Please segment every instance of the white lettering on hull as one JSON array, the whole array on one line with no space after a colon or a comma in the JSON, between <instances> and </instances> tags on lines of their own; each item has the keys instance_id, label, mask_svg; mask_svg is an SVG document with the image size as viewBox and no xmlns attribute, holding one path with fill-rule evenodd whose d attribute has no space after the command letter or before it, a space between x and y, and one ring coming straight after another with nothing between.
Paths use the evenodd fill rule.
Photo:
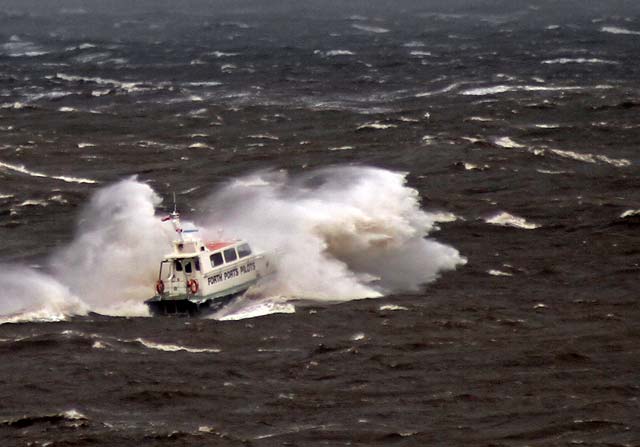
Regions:
<instances>
[{"instance_id":1,"label":"white lettering on hull","mask_svg":"<svg viewBox=\"0 0 640 447\"><path fill-rule=\"evenodd\" d=\"M239 267L240 268L236 267L221 273L216 274L208 277L207 279L208 285L212 285L246 274L250 273L256 270L255 262L252 261Z\"/></svg>"}]
</instances>

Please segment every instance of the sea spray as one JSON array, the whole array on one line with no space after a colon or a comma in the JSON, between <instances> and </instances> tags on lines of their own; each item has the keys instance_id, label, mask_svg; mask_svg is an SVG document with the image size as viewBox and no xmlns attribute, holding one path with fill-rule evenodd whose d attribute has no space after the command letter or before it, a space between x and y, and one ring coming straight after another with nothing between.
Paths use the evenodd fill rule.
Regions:
<instances>
[{"instance_id":1,"label":"sea spray","mask_svg":"<svg viewBox=\"0 0 640 447\"><path fill-rule=\"evenodd\" d=\"M88 307L66 287L54 278L49 275L24 267L12 267L0 264L0 323L10 322L42 320L50 321L63 319L68 315L80 315L87 313Z\"/></svg>"},{"instance_id":2,"label":"sea spray","mask_svg":"<svg viewBox=\"0 0 640 447\"><path fill-rule=\"evenodd\" d=\"M112 315L146 315L147 311L143 301L151 295L158 271L159 262L170 249L171 240L175 236L169 224L162 223L155 213L155 208L162 200L148 185L131 178L103 188L94 195L81 215L74 240L52 257L53 276L66 285L75 295L79 296L95 311Z\"/></svg>"},{"instance_id":3,"label":"sea spray","mask_svg":"<svg viewBox=\"0 0 640 447\"><path fill-rule=\"evenodd\" d=\"M421 284L431 281L442 271L452 269L466 261L455 249L424 237L435 228L436 215L420 210L418 191L407 186L405 174L371 167L330 167L295 176L282 171L265 171L232 181L214 193L203 205L210 208L203 225L209 232L221 227L225 234L239 236L268 252L276 253L277 273L275 279L261 290L261 294L296 298L337 301L379 296L392 292L417 290Z\"/></svg>"},{"instance_id":4,"label":"sea spray","mask_svg":"<svg viewBox=\"0 0 640 447\"><path fill-rule=\"evenodd\" d=\"M379 296L393 292L418 289L421 285L437 278L440 272L452 269L466 261L456 250L426 237L435 227L438 216L420 209L418 192L406 185L406 174L368 167L330 167L292 176L283 171L262 171L231 181L206 198L192 218L199 224L206 239L244 238L257 249L271 254L277 265L277 272L270 280L250 290L248 295L216 317L237 318L291 310L290 300L340 301ZM160 260L170 250L175 234L169 223L162 223L155 211L161 200L148 184L130 178L98 190L81 213L73 242L52 254L46 273L27 268L3 269L0 275L0 315L11 317L1 321L15 321L27 319L56 319L69 315L85 314L89 310L110 315L148 315L143 301L151 296Z\"/></svg>"}]
</instances>

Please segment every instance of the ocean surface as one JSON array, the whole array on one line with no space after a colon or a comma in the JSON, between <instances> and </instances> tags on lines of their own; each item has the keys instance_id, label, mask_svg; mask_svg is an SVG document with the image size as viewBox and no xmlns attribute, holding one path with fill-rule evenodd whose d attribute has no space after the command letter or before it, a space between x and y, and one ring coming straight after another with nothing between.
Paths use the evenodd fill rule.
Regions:
<instances>
[{"instance_id":1,"label":"ocean surface","mask_svg":"<svg viewBox=\"0 0 640 447\"><path fill-rule=\"evenodd\" d=\"M640 4L628 1L372 1L230 2L19 1L0 0L0 445L5 446L639 446L640 441ZM180 213L212 239L241 237L276 257L276 276L208 318L150 318L142 301L152 296L159 262L170 247L171 233L160 219L173 209L173 193Z\"/></svg>"}]
</instances>

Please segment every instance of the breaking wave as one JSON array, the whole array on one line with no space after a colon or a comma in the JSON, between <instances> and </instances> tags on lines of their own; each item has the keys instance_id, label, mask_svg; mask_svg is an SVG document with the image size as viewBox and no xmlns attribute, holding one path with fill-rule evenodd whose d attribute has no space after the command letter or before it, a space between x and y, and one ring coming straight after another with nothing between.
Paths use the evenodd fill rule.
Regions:
<instances>
[{"instance_id":1,"label":"breaking wave","mask_svg":"<svg viewBox=\"0 0 640 447\"><path fill-rule=\"evenodd\" d=\"M282 171L264 171L231 181L216 191L201 204L199 213L193 216L207 239L244 238L259 250L274 254L277 272L268 282L257 286L217 318L233 319L291 310L290 300L340 301L379 296L393 292L416 290L442 273L466 262L457 250L426 237L437 225L443 215L420 210L418 192L406 185L405 174L367 167L332 167L293 177ZM45 274L26 267L0 275L0 315L5 316L0 322L59 318L93 311L110 315L148 315L143 301L151 296L159 262L169 249L174 235L171 224L161 222L155 211L161 200L149 185L131 178L98 190L81 214L74 240L53 254Z\"/></svg>"}]
</instances>

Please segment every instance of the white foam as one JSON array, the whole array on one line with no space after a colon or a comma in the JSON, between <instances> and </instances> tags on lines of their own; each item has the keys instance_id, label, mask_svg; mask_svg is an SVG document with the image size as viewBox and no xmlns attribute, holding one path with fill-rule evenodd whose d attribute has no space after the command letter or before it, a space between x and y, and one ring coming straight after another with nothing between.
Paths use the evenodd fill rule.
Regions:
<instances>
[{"instance_id":1,"label":"white foam","mask_svg":"<svg viewBox=\"0 0 640 447\"><path fill-rule=\"evenodd\" d=\"M631 165L630 161L626 159L619 159L611 158L601 154L581 153L556 149L549 149L550 152L561 157L578 161L588 163L597 163L598 161L606 163L616 167L627 167Z\"/></svg>"},{"instance_id":2,"label":"white foam","mask_svg":"<svg viewBox=\"0 0 640 447\"><path fill-rule=\"evenodd\" d=\"M352 27L361 31L378 34L387 33L391 30L381 27L368 25L358 24L357 23L351 25Z\"/></svg>"},{"instance_id":3,"label":"white foam","mask_svg":"<svg viewBox=\"0 0 640 447\"><path fill-rule=\"evenodd\" d=\"M492 269L487 272L489 275L496 276L514 276L510 273L494 269Z\"/></svg>"},{"instance_id":4,"label":"white foam","mask_svg":"<svg viewBox=\"0 0 640 447\"><path fill-rule=\"evenodd\" d=\"M52 258L52 267L55 277L65 284L96 312L111 315L148 315L147 307L141 303L153 294L153 285L157 276L158 266L164 254L170 250L170 242L173 237L173 231L167 223L162 223L155 215L155 206L160 203L160 199L149 186L134 179L128 179L101 189L92 198L80 217L75 239L66 247L59 250Z\"/></svg>"},{"instance_id":5,"label":"white foam","mask_svg":"<svg viewBox=\"0 0 640 447\"><path fill-rule=\"evenodd\" d=\"M28 199L30 200L26 200L21 203L17 205L18 207L35 206L40 206L44 207L48 206L48 202L45 200L40 200Z\"/></svg>"},{"instance_id":6,"label":"white foam","mask_svg":"<svg viewBox=\"0 0 640 447\"><path fill-rule=\"evenodd\" d=\"M551 175L561 175L570 173L570 171L551 170L541 169L536 169L536 171L542 174Z\"/></svg>"},{"instance_id":7,"label":"white foam","mask_svg":"<svg viewBox=\"0 0 640 447\"><path fill-rule=\"evenodd\" d=\"M544 60L540 63L544 64L604 64L617 65L620 63L616 61L594 58L559 58L555 59Z\"/></svg>"},{"instance_id":8,"label":"white foam","mask_svg":"<svg viewBox=\"0 0 640 447\"><path fill-rule=\"evenodd\" d=\"M211 87L223 85L223 83L222 82L214 81L201 81L199 82L188 82L186 85L197 87Z\"/></svg>"},{"instance_id":9,"label":"white foam","mask_svg":"<svg viewBox=\"0 0 640 447\"><path fill-rule=\"evenodd\" d=\"M251 300L241 301L233 306L223 309L212 317L217 320L226 321L246 319L255 318L272 314L289 314L297 312L293 304L286 302L286 299L282 297L270 297L266 299L262 298L251 302Z\"/></svg>"},{"instance_id":10,"label":"white foam","mask_svg":"<svg viewBox=\"0 0 640 447\"><path fill-rule=\"evenodd\" d=\"M449 85L437 90L419 93L414 96L418 98L425 97L427 97L437 95L450 92L458 88L463 84L460 83L453 83Z\"/></svg>"},{"instance_id":11,"label":"white foam","mask_svg":"<svg viewBox=\"0 0 640 447\"><path fill-rule=\"evenodd\" d=\"M382 130L399 127L397 125L393 124L389 124L377 122L373 122L369 123L366 123L357 127L358 130L372 129L375 130Z\"/></svg>"},{"instance_id":12,"label":"white foam","mask_svg":"<svg viewBox=\"0 0 640 447\"><path fill-rule=\"evenodd\" d=\"M408 310L408 308L403 306L395 305L391 304L387 304L379 307L380 312L381 311L399 311Z\"/></svg>"},{"instance_id":13,"label":"white foam","mask_svg":"<svg viewBox=\"0 0 640 447\"><path fill-rule=\"evenodd\" d=\"M222 350L215 348L192 348L179 345L158 343L149 341L142 338L138 338L134 340L147 348L161 351L170 352L176 352L183 351L191 353L218 353Z\"/></svg>"},{"instance_id":14,"label":"white foam","mask_svg":"<svg viewBox=\"0 0 640 447\"><path fill-rule=\"evenodd\" d=\"M331 147L327 149L330 151L343 151L350 150L354 149L354 146L342 146L338 147Z\"/></svg>"},{"instance_id":15,"label":"white foam","mask_svg":"<svg viewBox=\"0 0 640 447\"><path fill-rule=\"evenodd\" d=\"M476 116L472 116L474 117L470 117L466 120L471 121L485 122L489 122L496 121L492 118Z\"/></svg>"},{"instance_id":16,"label":"white foam","mask_svg":"<svg viewBox=\"0 0 640 447\"><path fill-rule=\"evenodd\" d=\"M640 216L640 209L631 209L627 210L620 215L620 218L626 218L636 216Z\"/></svg>"},{"instance_id":17,"label":"white foam","mask_svg":"<svg viewBox=\"0 0 640 447\"><path fill-rule=\"evenodd\" d=\"M8 42L0 45L0 51L4 54L10 57L36 57L50 53L49 52L34 44L33 42L23 41L17 36L13 35Z\"/></svg>"},{"instance_id":18,"label":"white foam","mask_svg":"<svg viewBox=\"0 0 640 447\"><path fill-rule=\"evenodd\" d=\"M213 210L203 221L201 227L205 240L239 236L252 242L255 250L270 253L278 271L270 280L259 284L240 300L240 307L227 307L216 318L233 319L248 318L279 312L296 312L291 299L338 301L380 296L390 291L417 290L422 284L433 280L443 271L453 269L467 261L454 249L424 237L441 222L454 220L455 216L447 212L429 213L421 210L418 192L406 186L405 174L367 167L335 167L308 172L298 177L289 177L286 172L262 172L231 181L206 200L207 207ZM154 215L159 199L150 187L131 178L98 190L80 216L75 239L52 255L48 275L29 268L0 267L0 321L58 320L90 310L107 315L149 315L144 300L152 296L159 263L174 237L173 229ZM176 345L152 345L145 341L150 348L170 351L192 349ZM226 230L226 235L218 232L219 227Z\"/></svg>"},{"instance_id":19,"label":"white foam","mask_svg":"<svg viewBox=\"0 0 640 447\"><path fill-rule=\"evenodd\" d=\"M88 310L87 306L64 285L52 277L29 268L0 265L0 324L30 321L61 321L66 319L68 315L84 315Z\"/></svg>"},{"instance_id":20,"label":"white foam","mask_svg":"<svg viewBox=\"0 0 640 447\"><path fill-rule=\"evenodd\" d=\"M640 35L640 31L635 31L624 28L617 27L611 26L605 26L601 28L602 32L621 35Z\"/></svg>"},{"instance_id":21,"label":"white foam","mask_svg":"<svg viewBox=\"0 0 640 447\"><path fill-rule=\"evenodd\" d=\"M234 57L240 55L241 53L224 52L220 51L214 51L206 54L213 56L217 58L223 58Z\"/></svg>"},{"instance_id":22,"label":"white foam","mask_svg":"<svg viewBox=\"0 0 640 447\"><path fill-rule=\"evenodd\" d=\"M22 103L23 102L15 101L17 102L9 103L4 103L0 105L1 110L2 109L13 109L18 110L22 109L26 107L26 104Z\"/></svg>"},{"instance_id":23,"label":"white foam","mask_svg":"<svg viewBox=\"0 0 640 447\"><path fill-rule=\"evenodd\" d=\"M474 163L463 162L462 166L463 166L465 170L471 171L475 170L482 171L489 169L489 165L486 164L482 165L472 164Z\"/></svg>"},{"instance_id":24,"label":"white foam","mask_svg":"<svg viewBox=\"0 0 640 447\"><path fill-rule=\"evenodd\" d=\"M524 218L513 215L503 211L496 214L490 217L485 219L485 222L491 224L495 225L513 227L521 229L531 230L536 229L540 227L540 225L526 221Z\"/></svg>"},{"instance_id":25,"label":"white foam","mask_svg":"<svg viewBox=\"0 0 640 447\"><path fill-rule=\"evenodd\" d=\"M342 56L348 56L355 55L355 53L349 50L345 50L337 49L335 50L331 50L324 53L324 55L329 57Z\"/></svg>"},{"instance_id":26,"label":"white foam","mask_svg":"<svg viewBox=\"0 0 640 447\"><path fill-rule=\"evenodd\" d=\"M416 56L421 57L432 56L434 55L430 52L428 51L414 50L410 52L411 57L412 56Z\"/></svg>"},{"instance_id":27,"label":"white foam","mask_svg":"<svg viewBox=\"0 0 640 447\"><path fill-rule=\"evenodd\" d=\"M94 83L100 85L109 85L130 92L139 91L145 89L140 84L133 82L124 82L112 79L96 77L89 77L69 75L62 73L58 73L54 76L47 76L47 78L55 78L69 82L73 82Z\"/></svg>"},{"instance_id":28,"label":"white foam","mask_svg":"<svg viewBox=\"0 0 640 447\"><path fill-rule=\"evenodd\" d=\"M522 148L527 147L521 144L516 142L509 137L501 137L494 139L493 143L500 147L507 148Z\"/></svg>"},{"instance_id":29,"label":"white foam","mask_svg":"<svg viewBox=\"0 0 640 447\"><path fill-rule=\"evenodd\" d=\"M256 139L262 139L266 140L279 141L280 138L274 135L268 134L255 134L251 135L248 135L247 138Z\"/></svg>"},{"instance_id":30,"label":"white foam","mask_svg":"<svg viewBox=\"0 0 640 447\"><path fill-rule=\"evenodd\" d=\"M558 91L576 91L590 89L611 89L612 85L604 85L588 86L551 86L529 85L499 85L469 89L461 91L459 94L467 96L482 96L493 95L512 92L543 92L547 91L551 92Z\"/></svg>"},{"instance_id":31,"label":"white foam","mask_svg":"<svg viewBox=\"0 0 640 447\"><path fill-rule=\"evenodd\" d=\"M74 177L66 176L61 176L49 175L39 172L30 170L26 168L22 165L17 165L1 162L0 163L0 168L4 168L6 169L35 177L48 178L52 179L59 180L70 183L79 183L94 184L99 182L91 179Z\"/></svg>"},{"instance_id":32,"label":"white foam","mask_svg":"<svg viewBox=\"0 0 640 447\"><path fill-rule=\"evenodd\" d=\"M206 144L201 142L197 142L197 143L190 144L188 147L192 149L209 149L210 147L210 146Z\"/></svg>"},{"instance_id":33,"label":"white foam","mask_svg":"<svg viewBox=\"0 0 640 447\"><path fill-rule=\"evenodd\" d=\"M285 172L261 172L247 177L261 180L258 187L244 186L235 181L219 190L207 201L213 210L203 226L212 229L232 229L234 236L253 241L265 251L282 253L274 259L279 273L259 292L264 296L275 296L334 301L380 296L387 290L416 290L421 284L434 280L441 271L452 269L466 261L454 249L424 237L435 228L437 220L448 215L427 213L420 209L417 190L405 186L405 174L367 167L337 167L313 171L292 178Z\"/></svg>"}]
</instances>

